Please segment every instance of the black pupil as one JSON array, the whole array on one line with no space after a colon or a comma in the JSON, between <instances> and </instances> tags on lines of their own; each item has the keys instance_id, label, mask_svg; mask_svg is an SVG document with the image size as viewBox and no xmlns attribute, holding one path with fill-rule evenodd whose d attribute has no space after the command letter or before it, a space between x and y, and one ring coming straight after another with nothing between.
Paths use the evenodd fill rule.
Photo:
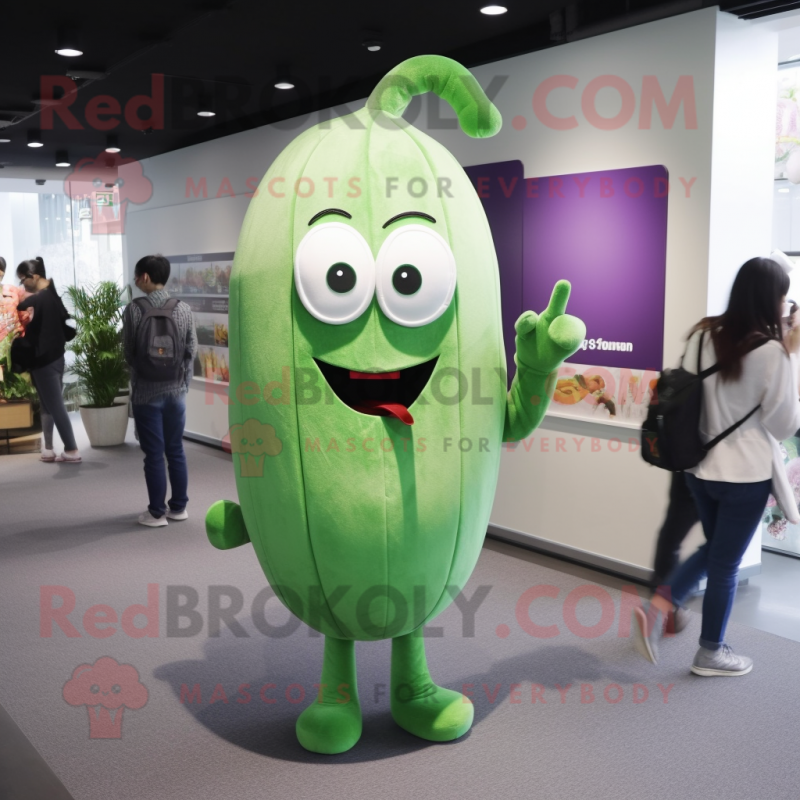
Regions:
<instances>
[{"instance_id":1,"label":"black pupil","mask_svg":"<svg viewBox=\"0 0 800 800\"><path fill-rule=\"evenodd\" d=\"M356 274L353 268L348 264L340 262L330 267L327 273L327 284L334 292L341 293L346 293L352 290L356 284Z\"/></svg>"},{"instance_id":2,"label":"black pupil","mask_svg":"<svg viewBox=\"0 0 800 800\"><path fill-rule=\"evenodd\" d=\"M411 295L415 293L420 289L422 282L422 278L418 269L411 265L406 264L399 267L394 271L392 282L394 287L398 293L405 295Z\"/></svg>"}]
</instances>

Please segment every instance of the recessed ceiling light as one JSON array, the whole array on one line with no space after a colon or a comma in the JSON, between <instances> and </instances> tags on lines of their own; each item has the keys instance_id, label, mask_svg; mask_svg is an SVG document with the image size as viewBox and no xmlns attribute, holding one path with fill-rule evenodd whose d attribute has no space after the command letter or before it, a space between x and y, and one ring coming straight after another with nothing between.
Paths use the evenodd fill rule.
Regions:
<instances>
[{"instance_id":1,"label":"recessed ceiling light","mask_svg":"<svg viewBox=\"0 0 800 800\"><path fill-rule=\"evenodd\" d=\"M114 154L119 153L121 149L119 143L117 136L110 133L107 137L107 141L105 149L105 152Z\"/></svg>"},{"instance_id":2,"label":"recessed ceiling light","mask_svg":"<svg viewBox=\"0 0 800 800\"><path fill-rule=\"evenodd\" d=\"M214 111L206 110L202 110L197 112L197 116L203 117L207 118L216 116Z\"/></svg>"},{"instance_id":3,"label":"recessed ceiling light","mask_svg":"<svg viewBox=\"0 0 800 800\"><path fill-rule=\"evenodd\" d=\"M363 41L363 45L368 51L373 52L377 52L381 50L382 46L382 42L376 39L368 39Z\"/></svg>"},{"instance_id":4,"label":"recessed ceiling light","mask_svg":"<svg viewBox=\"0 0 800 800\"><path fill-rule=\"evenodd\" d=\"M6 138L0 138L0 143L10 143L11 140Z\"/></svg>"},{"instance_id":5,"label":"recessed ceiling light","mask_svg":"<svg viewBox=\"0 0 800 800\"><path fill-rule=\"evenodd\" d=\"M34 148L42 147L43 143L41 140L41 136L40 131L36 130L29 130L27 136L27 146Z\"/></svg>"},{"instance_id":6,"label":"recessed ceiling light","mask_svg":"<svg viewBox=\"0 0 800 800\"><path fill-rule=\"evenodd\" d=\"M67 151L61 150L56 152L56 158L55 167L71 167Z\"/></svg>"},{"instance_id":7,"label":"recessed ceiling light","mask_svg":"<svg viewBox=\"0 0 800 800\"><path fill-rule=\"evenodd\" d=\"M507 8L503 6L497 5L488 5L480 9L482 14L491 16L500 15L507 13Z\"/></svg>"},{"instance_id":8,"label":"recessed ceiling light","mask_svg":"<svg viewBox=\"0 0 800 800\"><path fill-rule=\"evenodd\" d=\"M81 32L74 27L68 26L60 26L56 32L55 53L65 57L76 57L84 54L81 48Z\"/></svg>"},{"instance_id":9,"label":"recessed ceiling light","mask_svg":"<svg viewBox=\"0 0 800 800\"><path fill-rule=\"evenodd\" d=\"M294 88L294 84L287 81L280 81L275 84L275 88L282 90L289 90Z\"/></svg>"},{"instance_id":10,"label":"recessed ceiling light","mask_svg":"<svg viewBox=\"0 0 800 800\"><path fill-rule=\"evenodd\" d=\"M43 146L43 143L39 142L30 142L29 141L28 146L32 148L38 148Z\"/></svg>"}]
</instances>

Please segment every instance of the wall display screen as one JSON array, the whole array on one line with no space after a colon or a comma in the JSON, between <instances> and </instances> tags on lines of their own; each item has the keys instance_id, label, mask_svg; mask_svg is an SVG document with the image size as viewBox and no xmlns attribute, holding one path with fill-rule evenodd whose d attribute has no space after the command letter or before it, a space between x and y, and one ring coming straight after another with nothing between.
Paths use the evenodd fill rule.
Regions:
<instances>
[{"instance_id":1,"label":"wall display screen","mask_svg":"<svg viewBox=\"0 0 800 800\"><path fill-rule=\"evenodd\" d=\"M778 73L775 152L774 161L775 165L774 174L775 179L787 179L796 184L800 182L800 68L795 66L781 69Z\"/></svg>"},{"instance_id":2,"label":"wall display screen","mask_svg":"<svg viewBox=\"0 0 800 800\"><path fill-rule=\"evenodd\" d=\"M504 333L509 374L513 376L514 322L525 309L541 311L547 306L555 281L564 278L573 283L568 311L586 322L587 336L580 349L560 370L555 394L548 413L636 427L643 421L653 383L662 367L665 300L668 175L663 165L525 179L520 161L473 166L466 170L486 210L497 251L502 295Z\"/></svg>"},{"instance_id":3,"label":"wall display screen","mask_svg":"<svg viewBox=\"0 0 800 800\"><path fill-rule=\"evenodd\" d=\"M171 266L171 275L166 287L172 296L180 299L188 304L193 312L198 344L198 348L193 367L193 377L199 380L225 384L229 383L228 325L229 285L234 253L230 252L168 256Z\"/></svg>"}]
</instances>

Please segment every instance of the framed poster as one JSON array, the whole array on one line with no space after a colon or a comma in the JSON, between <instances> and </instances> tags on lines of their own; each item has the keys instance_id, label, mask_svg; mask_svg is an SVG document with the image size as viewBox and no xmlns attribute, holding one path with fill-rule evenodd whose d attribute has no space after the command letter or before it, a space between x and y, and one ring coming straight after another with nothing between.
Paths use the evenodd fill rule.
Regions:
<instances>
[{"instance_id":1,"label":"framed poster","mask_svg":"<svg viewBox=\"0 0 800 800\"><path fill-rule=\"evenodd\" d=\"M229 369L228 335L229 286L234 252L168 256L172 268L170 278L166 286L172 296L184 301L192 308L198 344L193 370L193 377L198 380L226 384L230 382Z\"/></svg>"},{"instance_id":2,"label":"framed poster","mask_svg":"<svg viewBox=\"0 0 800 800\"><path fill-rule=\"evenodd\" d=\"M547 413L551 416L577 418L634 428L640 427L663 361L666 267L667 210L669 187L667 168L657 165L525 179L521 161L510 161L467 167L467 171L486 212L497 252L502 298L503 325L509 380L514 375L514 322L525 309L544 310L557 279L568 279L573 285L567 312L581 318L587 325L587 337L578 351L560 368L554 396Z\"/></svg>"}]
</instances>

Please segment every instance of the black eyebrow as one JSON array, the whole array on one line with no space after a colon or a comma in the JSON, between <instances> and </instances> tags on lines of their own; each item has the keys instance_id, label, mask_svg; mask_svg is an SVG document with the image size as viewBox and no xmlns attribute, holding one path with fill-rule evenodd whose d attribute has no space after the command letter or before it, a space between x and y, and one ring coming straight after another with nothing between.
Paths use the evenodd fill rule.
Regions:
<instances>
[{"instance_id":1,"label":"black eyebrow","mask_svg":"<svg viewBox=\"0 0 800 800\"><path fill-rule=\"evenodd\" d=\"M311 219L308 224L310 226L316 221L323 216L330 214L337 214L345 217L352 220L352 215L346 211L341 209L334 208L330 208L321 211L314 215Z\"/></svg>"},{"instance_id":2,"label":"black eyebrow","mask_svg":"<svg viewBox=\"0 0 800 800\"><path fill-rule=\"evenodd\" d=\"M413 217L419 217L435 224L436 220L431 216L423 212L415 211L409 211L407 212L403 212L389 219L382 227L385 228L394 222L404 218Z\"/></svg>"}]
</instances>

